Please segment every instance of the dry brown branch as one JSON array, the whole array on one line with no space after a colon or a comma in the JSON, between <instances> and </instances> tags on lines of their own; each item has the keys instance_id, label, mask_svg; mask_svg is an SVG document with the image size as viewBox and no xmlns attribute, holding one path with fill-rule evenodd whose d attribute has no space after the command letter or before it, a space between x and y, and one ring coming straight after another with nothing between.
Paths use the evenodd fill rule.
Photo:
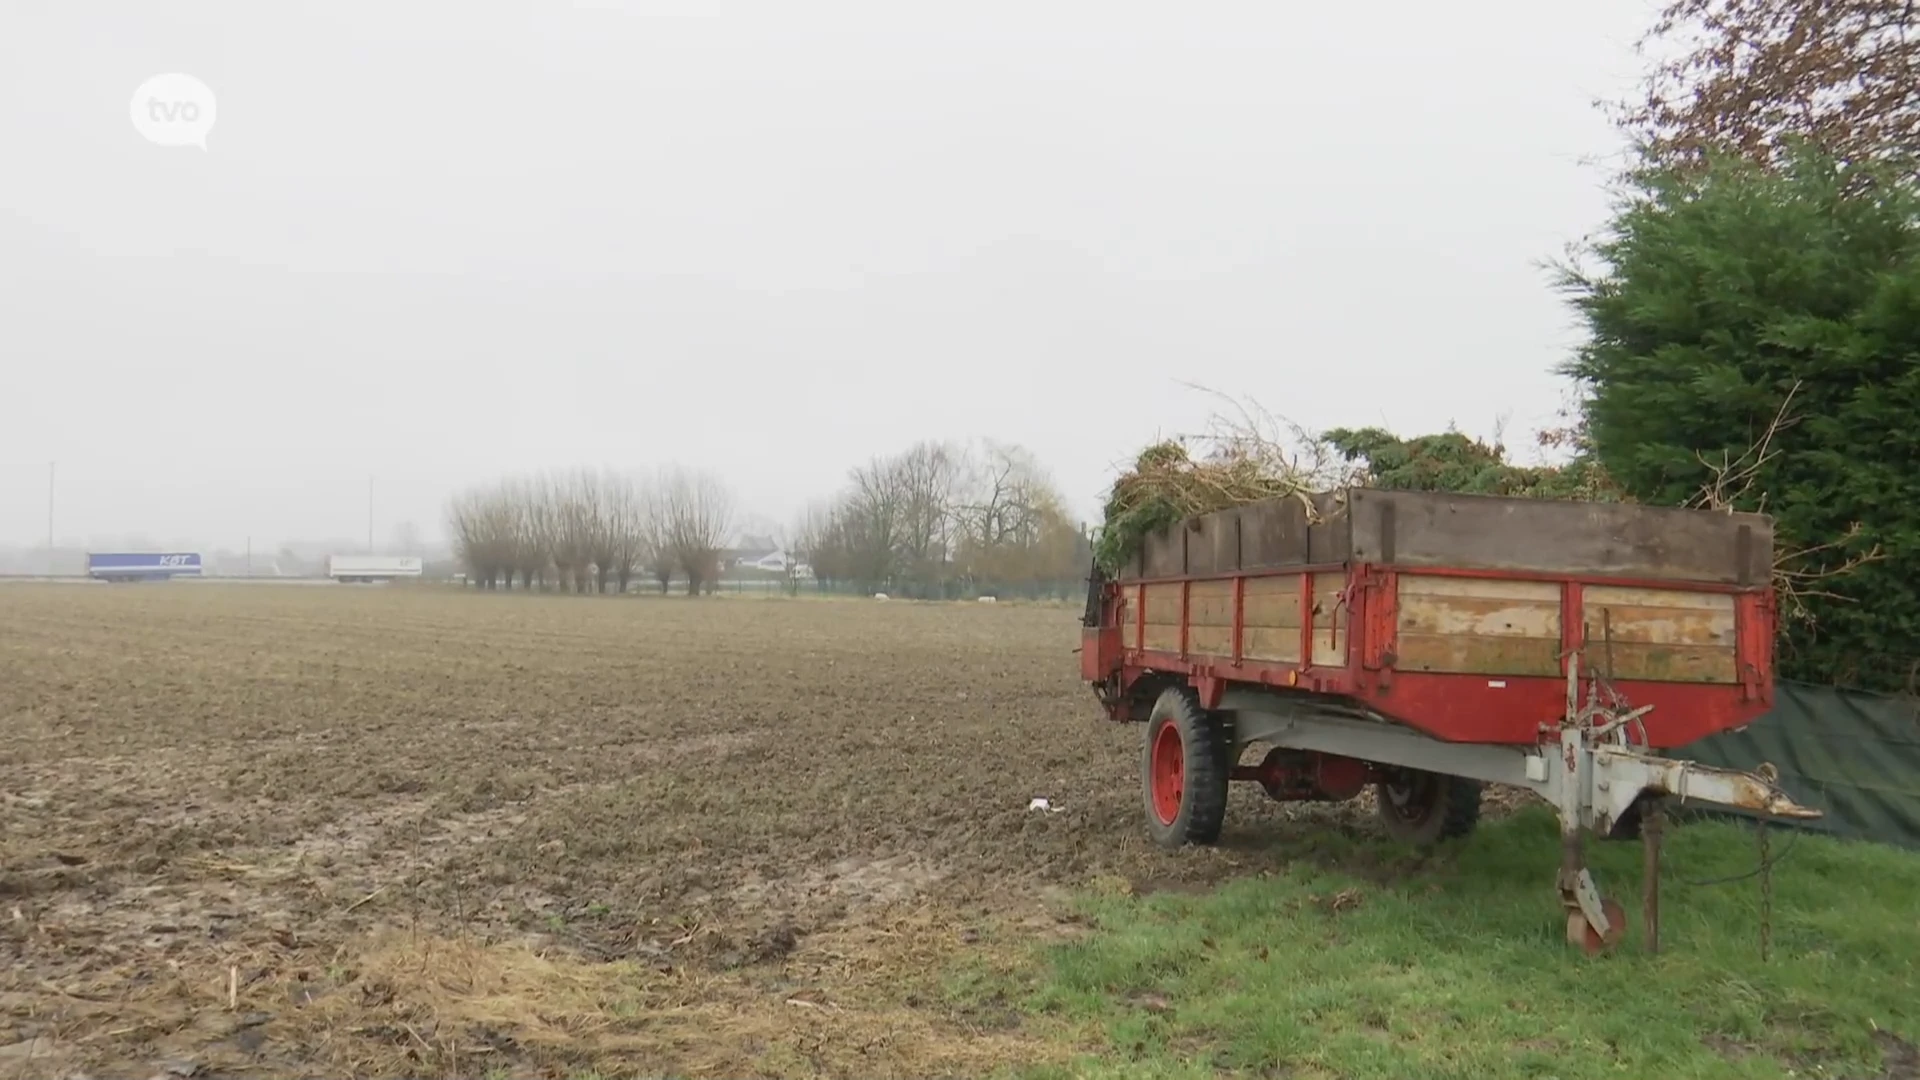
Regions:
<instances>
[{"instance_id":1,"label":"dry brown branch","mask_svg":"<svg viewBox=\"0 0 1920 1080\"><path fill-rule=\"evenodd\" d=\"M1799 417L1790 416L1788 410L1802 383L1798 380L1789 389L1761 437L1737 458L1729 458L1723 449L1717 464L1697 450L1694 457L1710 472L1710 478L1686 505L1691 508L1710 509L1730 513L1750 495L1763 467L1775 459L1779 453L1772 445L1777 434L1798 422ZM1764 512L1766 493L1762 492L1753 503L1754 512Z\"/></svg>"},{"instance_id":2,"label":"dry brown branch","mask_svg":"<svg viewBox=\"0 0 1920 1080\"><path fill-rule=\"evenodd\" d=\"M1718 462L1697 451L1694 456L1709 471L1709 478L1685 506L1731 513L1741 505L1751 506L1755 512L1764 512L1768 492L1754 492L1763 468L1778 458L1781 452L1773 446L1777 436L1800 420L1788 411L1803 383L1797 380L1787 391L1781 403L1759 438L1736 458L1723 451ZM1817 598L1840 601L1852 599L1820 587L1819 583L1841 577L1884 556L1878 544L1866 551L1845 555L1837 565L1827 565L1823 555L1842 553L1859 539L1863 527L1856 522L1841 536L1823 543L1786 551L1777 551L1772 566L1772 580L1781 611L1788 617L1805 622L1813 617L1805 602Z\"/></svg>"},{"instance_id":3,"label":"dry brown branch","mask_svg":"<svg viewBox=\"0 0 1920 1080\"><path fill-rule=\"evenodd\" d=\"M1309 522L1319 520L1320 512L1311 495L1357 482L1359 473L1325 442L1300 425L1269 412L1251 399L1239 400L1190 382L1185 385L1227 402L1231 410L1215 413L1203 433L1182 436L1146 447L1115 482L1106 501L1104 521L1096 547L1096 560L1111 573L1131 558L1149 534L1184 518L1273 498L1295 498L1305 507Z\"/></svg>"},{"instance_id":4,"label":"dry brown branch","mask_svg":"<svg viewBox=\"0 0 1920 1080\"><path fill-rule=\"evenodd\" d=\"M1226 403L1231 411L1213 413L1204 432L1188 437L1209 449L1209 456L1257 462L1270 476L1284 477L1306 491L1329 490L1361 482L1363 470L1347 460L1318 433L1285 416L1275 414L1251 398L1237 399L1205 385L1182 381L1183 385Z\"/></svg>"},{"instance_id":5,"label":"dry brown branch","mask_svg":"<svg viewBox=\"0 0 1920 1080\"><path fill-rule=\"evenodd\" d=\"M1859 538L1863 526L1856 521L1839 539L1777 555L1774 561L1772 575L1775 590L1782 610L1788 617L1803 621L1811 621L1812 615L1806 605L1807 600L1815 598L1851 602L1855 599L1817 587L1817 583L1846 575L1866 564L1882 560L1885 554L1877 544L1865 552L1846 555L1838 565L1813 568L1798 568L1793 565L1827 552L1837 552Z\"/></svg>"}]
</instances>

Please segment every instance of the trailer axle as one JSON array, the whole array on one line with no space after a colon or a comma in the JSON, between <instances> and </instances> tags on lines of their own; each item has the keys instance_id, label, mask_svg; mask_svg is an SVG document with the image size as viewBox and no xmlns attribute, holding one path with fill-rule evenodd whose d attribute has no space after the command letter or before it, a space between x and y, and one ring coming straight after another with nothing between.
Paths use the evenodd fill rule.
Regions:
<instances>
[{"instance_id":1,"label":"trailer axle","mask_svg":"<svg viewBox=\"0 0 1920 1080\"><path fill-rule=\"evenodd\" d=\"M1358 795L1366 785L1379 779L1376 768L1368 762L1335 754L1274 748L1257 766L1235 766L1230 773L1232 780L1258 782L1274 801L1345 801Z\"/></svg>"}]
</instances>

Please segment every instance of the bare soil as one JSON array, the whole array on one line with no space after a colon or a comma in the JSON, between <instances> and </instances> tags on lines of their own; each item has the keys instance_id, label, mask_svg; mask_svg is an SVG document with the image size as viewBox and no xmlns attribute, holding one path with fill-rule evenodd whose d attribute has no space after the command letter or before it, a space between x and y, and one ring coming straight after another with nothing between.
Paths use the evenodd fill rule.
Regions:
<instances>
[{"instance_id":1,"label":"bare soil","mask_svg":"<svg viewBox=\"0 0 1920 1080\"><path fill-rule=\"evenodd\" d=\"M11 1076L964 1075L1061 1052L1006 1011L951 1004L937 977L957 955L1079 932L1063 896L1088 888L1184 889L1278 865L1304 811L1238 790L1222 847L1167 856L1142 839L1136 729L1106 724L1077 676L1075 611L1043 606L485 595L420 588L277 588L175 583L154 586L0 585L0 1023L0 1073ZM1372 828L1339 814L1312 827Z\"/></svg>"}]
</instances>

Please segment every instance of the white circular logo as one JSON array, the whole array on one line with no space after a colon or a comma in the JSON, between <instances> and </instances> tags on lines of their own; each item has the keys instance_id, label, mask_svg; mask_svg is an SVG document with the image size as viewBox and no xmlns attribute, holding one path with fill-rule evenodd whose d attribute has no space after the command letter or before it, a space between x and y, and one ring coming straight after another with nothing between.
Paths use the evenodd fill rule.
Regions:
<instances>
[{"instance_id":1,"label":"white circular logo","mask_svg":"<svg viewBox=\"0 0 1920 1080\"><path fill-rule=\"evenodd\" d=\"M130 118L135 129L149 141L161 146L196 146L206 150L206 138L216 119L216 99L210 88L194 76L178 73L155 75L142 83L135 91L130 106Z\"/></svg>"}]
</instances>

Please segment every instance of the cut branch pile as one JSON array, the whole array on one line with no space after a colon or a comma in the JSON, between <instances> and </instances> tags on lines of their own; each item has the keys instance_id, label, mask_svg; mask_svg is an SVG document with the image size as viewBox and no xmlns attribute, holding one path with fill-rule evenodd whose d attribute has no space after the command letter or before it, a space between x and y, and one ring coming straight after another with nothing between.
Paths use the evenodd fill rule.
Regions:
<instances>
[{"instance_id":1,"label":"cut branch pile","mask_svg":"<svg viewBox=\"0 0 1920 1080\"><path fill-rule=\"evenodd\" d=\"M1190 517L1277 497L1296 497L1305 505L1310 521L1317 516L1310 494L1349 482L1352 472L1326 444L1292 423L1272 416L1252 403L1236 403L1236 416L1216 416L1208 433L1188 439L1165 440L1147 447L1115 482L1104 506L1103 523L1094 545L1095 560L1103 571L1112 575L1140 550L1149 534ZM1200 452L1190 451L1189 442L1199 444Z\"/></svg>"}]
</instances>

